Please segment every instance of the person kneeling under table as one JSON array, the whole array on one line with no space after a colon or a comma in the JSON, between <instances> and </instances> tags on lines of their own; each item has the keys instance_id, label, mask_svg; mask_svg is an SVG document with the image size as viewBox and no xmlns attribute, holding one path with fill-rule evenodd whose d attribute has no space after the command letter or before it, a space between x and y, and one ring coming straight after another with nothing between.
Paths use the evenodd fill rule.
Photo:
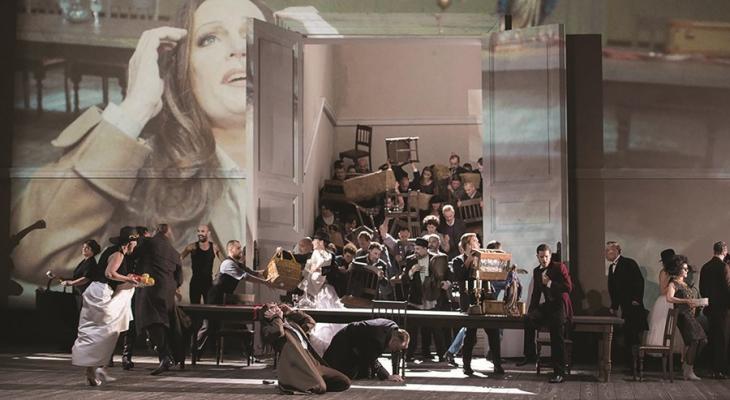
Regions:
<instances>
[{"instance_id":1,"label":"person kneeling under table","mask_svg":"<svg viewBox=\"0 0 730 400\"><path fill-rule=\"evenodd\" d=\"M327 392L335 392L347 390L351 383L349 378L339 371L330 367L314 349L309 339L309 332L315 327L315 322L312 317L301 311L294 311L284 304L280 306L270 303L263 306L261 310L262 336L264 342L273 346L279 354L277 370L280 391L287 393L312 393L321 394Z\"/></svg>"},{"instance_id":2,"label":"person kneeling under table","mask_svg":"<svg viewBox=\"0 0 730 400\"><path fill-rule=\"evenodd\" d=\"M324 360L332 367L345 374L351 379L366 379L370 377L372 372L382 380L400 382L404 380L399 374L390 374L380 363L378 359L383 352L387 351L392 353L394 370L397 365L402 351L407 349L411 337L406 330L400 329L396 323L390 320L381 318L350 323L336 334L324 355Z\"/></svg>"}]
</instances>

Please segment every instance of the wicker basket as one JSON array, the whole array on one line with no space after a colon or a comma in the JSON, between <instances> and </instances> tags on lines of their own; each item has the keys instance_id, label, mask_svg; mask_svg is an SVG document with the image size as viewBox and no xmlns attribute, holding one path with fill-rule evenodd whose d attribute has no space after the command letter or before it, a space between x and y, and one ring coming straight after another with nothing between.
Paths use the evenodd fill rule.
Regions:
<instances>
[{"instance_id":1,"label":"wicker basket","mask_svg":"<svg viewBox=\"0 0 730 400\"><path fill-rule=\"evenodd\" d=\"M301 280L302 274L302 267L294 258L291 252L283 251L272 257L268 264L264 274L266 280L272 283L273 286L279 289L288 291L296 288Z\"/></svg>"},{"instance_id":2,"label":"wicker basket","mask_svg":"<svg viewBox=\"0 0 730 400\"><path fill-rule=\"evenodd\" d=\"M355 202L374 198L378 195L386 192L387 190L396 188L396 182L393 170L389 169L383 171L379 171L345 180L343 184L344 193L347 200Z\"/></svg>"}]
</instances>

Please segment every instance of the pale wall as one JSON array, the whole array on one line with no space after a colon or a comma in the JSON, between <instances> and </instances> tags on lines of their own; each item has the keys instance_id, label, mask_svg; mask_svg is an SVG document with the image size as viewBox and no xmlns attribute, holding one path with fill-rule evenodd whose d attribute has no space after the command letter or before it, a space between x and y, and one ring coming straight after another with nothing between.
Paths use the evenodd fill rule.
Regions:
<instances>
[{"instance_id":1,"label":"pale wall","mask_svg":"<svg viewBox=\"0 0 730 400\"><path fill-rule=\"evenodd\" d=\"M333 74L333 57L332 47L327 45L305 45L304 70L303 118L304 124L304 160L305 164L304 187L304 214L305 232L313 231L314 220L318 213L318 192L324 181L330 177L331 173L332 154L334 150L335 132L334 127L328 117L322 113L322 98L331 103L334 96L334 86L331 78Z\"/></svg>"},{"instance_id":2,"label":"pale wall","mask_svg":"<svg viewBox=\"0 0 730 400\"><path fill-rule=\"evenodd\" d=\"M577 177L582 189L577 200L579 210L584 210L580 229L587 233L593 224L605 223L605 229L592 234L603 234L603 239L620 241L625 255L636 259L646 276L644 304L651 308L658 295L659 252L670 247L688 256L691 264L698 268L712 256L712 244L719 240L730 241L730 232L727 227L730 214L727 200L730 196L730 159L725 142L730 135L730 91L665 85L650 85L604 82L604 124L602 164L578 170ZM593 290L600 291L603 305L609 304L606 286L606 264L600 247L592 239L592 255L584 250L579 268L585 291ZM602 205L605 217L599 214Z\"/></svg>"},{"instance_id":3,"label":"pale wall","mask_svg":"<svg viewBox=\"0 0 730 400\"><path fill-rule=\"evenodd\" d=\"M463 161L475 162L481 153L481 134L478 120L481 108L480 100L481 72L480 45L478 41L432 40L409 40L397 41L391 40L363 40L337 45L334 51L335 73L333 77L335 86L335 107L339 124L332 158L337 158L340 151L351 149L354 143L354 124L361 123L373 125L373 163L375 167L386 161L385 137L419 136L420 167L435 163L447 163L449 153L455 152L461 155Z\"/></svg>"}]
</instances>

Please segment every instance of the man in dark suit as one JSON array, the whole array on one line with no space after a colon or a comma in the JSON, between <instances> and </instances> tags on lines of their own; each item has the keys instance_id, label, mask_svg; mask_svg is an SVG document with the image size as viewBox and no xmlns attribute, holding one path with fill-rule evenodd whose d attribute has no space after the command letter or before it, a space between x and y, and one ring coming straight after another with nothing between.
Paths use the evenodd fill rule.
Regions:
<instances>
[{"instance_id":1,"label":"man in dark suit","mask_svg":"<svg viewBox=\"0 0 730 400\"><path fill-rule=\"evenodd\" d=\"M537 359L535 344L535 332L542 326L546 326L550 329L551 350L554 374L548 382L553 383L563 383L566 363L565 357L564 330L566 325L572 318L573 313L570 295L572 288L572 281L566 265L561 262L551 262L551 248L545 244L540 244L537 248L537 257L539 264L533 271L533 288L527 315L525 319L524 352L525 358L516 365L520 366L533 362Z\"/></svg>"},{"instance_id":2,"label":"man in dark suit","mask_svg":"<svg viewBox=\"0 0 730 400\"><path fill-rule=\"evenodd\" d=\"M441 295L447 293L441 288L448 286L444 282L448 282L450 278L446 276L436 277L433 268L433 260L436 255L428 251L428 242L422 238L417 238L414 247L414 253L407 257L405 263L404 279L408 282L409 293L408 302L416 308L424 310L435 310L443 308L445 302ZM420 333L421 341L421 352L423 359L427 361L431 359L430 345L432 335L434 340L438 357L441 361L446 349L445 337L441 329L435 329L427 324L408 328L412 339L407 352L407 360L409 361L413 359L417 341ZM439 256L448 265L445 255L441 254Z\"/></svg>"},{"instance_id":3,"label":"man in dark suit","mask_svg":"<svg viewBox=\"0 0 730 400\"><path fill-rule=\"evenodd\" d=\"M145 240L138 250L139 254L138 268L140 272L149 274L155 281L155 285L137 289L135 306L137 319L136 325L139 332L146 332L159 357L160 365L152 371L152 375L157 375L168 370L174 363L171 350L172 342L175 338L171 337L169 329L175 322L175 297L176 291L182 283L182 271L180 254L171 244L173 233L168 224L160 224L157 228L157 233L152 238Z\"/></svg>"},{"instance_id":4,"label":"man in dark suit","mask_svg":"<svg viewBox=\"0 0 730 400\"><path fill-rule=\"evenodd\" d=\"M713 244L713 258L702 266L700 274L700 290L702 297L709 298L709 306L703 309L709 320L709 340L711 345L713 362L713 379L727 379L728 360L727 355L730 339L730 266L723 261L728 252L727 244L721 241Z\"/></svg>"},{"instance_id":5,"label":"man in dark suit","mask_svg":"<svg viewBox=\"0 0 730 400\"><path fill-rule=\"evenodd\" d=\"M608 289L611 302L611 314L616 314L621 309L621 316L624 321L624 353L627 361L631 363L633 348L641 344L641 332L648 330L647 312L643 306L644 284L644 279L635 260L622 256L620 245L614 241L606 242L605 257L609 263L608 276Z\"/></svg>"},{"instance_id":6,"label":"man in dark suit","mask_svg":"<svg viewBox=\"0 0 730 400\"><path fill-rule=\"evenodd\" d=\"M372 370L380 379L398 382L402 382L403 378L396 374L391 374L379 363L378 359L383 352L388 351L392 353L393 365L398 366L398 354L407 348L410 338L409 334L404 330L399 328L395 322L385 319L374 319L350 323L336 334L333 338L323 357L329 366L345 374L351 379L361 379L369 377Z\"/></svg>"}]
</instances>

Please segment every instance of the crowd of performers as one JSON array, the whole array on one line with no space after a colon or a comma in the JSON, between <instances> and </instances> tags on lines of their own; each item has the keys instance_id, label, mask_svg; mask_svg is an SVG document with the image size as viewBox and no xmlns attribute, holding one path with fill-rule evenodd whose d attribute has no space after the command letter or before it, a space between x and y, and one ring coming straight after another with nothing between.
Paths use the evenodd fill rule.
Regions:
<instances>
[{"instance_id":1,"label":"crowd of performers","mask_svg":"<svg viewBox=\"0 0 730 400\"><path fill-rule=\"evenodd\" d=\"M481 297L494 296L505 287L521 290L516 274L508 275L517 282L485 281L478 285L475 272L479 264L480 239L475 233L463 233L458 242L459 255L452 258L446 270L437 268L438 260L445 258L438 234L428 234L411 241L403 230L398 240L383 232L381 245L365 230L358 234L359 249L349 243L340 255L334 255L326 230L298 242L295 258L304 265L300 286L288 294L295 299L293 308L284 304L266 304L261 311L262 337L289 361L277 368L281 390L296 392L321 392L347 389L351 379L374 377L402 382L402 376L389 373L377 360L383 352L392 352L394 362L403 350L407 361L413 360L420 336L421 358L432 361L430 347L433 338L439 361L457 365L454 355L461 351L464 375L472 375L471 361L478 331L474 328L435 329L431 327L409 325L407 332L388 320L381 319L348 324L319 324L306 314L306 308L341 308L347 299L394 299L408 301L410 307L427 310L466 312ZM190 255L193 261L193 278L190 284L191 303L204 297L207 303L220 304L225 293L233 293L241 279L268 286L272 284L260 273L245 266L242 244L234 239L225 245L225 258L215 279L211 279L213 259L221 250L209 240L207 226L198 227L198 241L179 252L170 244L173 233L169 226L161 223L152 233L141 227L123 227L104 251L94 239L82 244L82 258L72 278L61 283L75 288L83 295L78 334L72 350L72 364L86 368L86 381L93 387L112 380L106 369L121 333L123 345L122 368L133 369L132 353L137 332L146 335L160 362L151 374L162 374L178 363L182 369L190 342L182 332L189 321L175 305L181 301L178 288L182 285L182 257ZM620 244L608 241L606 248L608 287L611 300L610 312L625 319L625 350L630 351L642 342L642 334L648 330L645 341L649 345L662 340L665 317L672 303L678 311L677 326L682 338L683 372L686 379L699 379L694 372L695 359L710 335L714 350L713 377L723 380L727 371L727 313L730 267L726 262L727 246L721 242L714 245L715 256L702 268L701 294L709 298L709 307L704 307L710 326L704 328L697 311L705 305L689 277L687 258L669 249L660 254L664 266L659 277L664 290L648 317L643 304L644 280L635 261L621 254ZM564 382L566 369L565 340L573 313L570 295L573 285L568 269L545 243L536 248L537 265L532 272L532 290L525 320L524 357L517 366L536 362L535 331L546 327L550 332L553 367L552 383ZM503 374L499 329L486 329L494 375ZM153 277L155 285L140 285L141 273ZM197 337L205 339L212 329L204 324ZM369 274L377 276L376 287L362 279ZM487 248L500 249L499 242L489 242ZM391 258L390 251L400 256Z\"/></svg>"}]
</instances>

